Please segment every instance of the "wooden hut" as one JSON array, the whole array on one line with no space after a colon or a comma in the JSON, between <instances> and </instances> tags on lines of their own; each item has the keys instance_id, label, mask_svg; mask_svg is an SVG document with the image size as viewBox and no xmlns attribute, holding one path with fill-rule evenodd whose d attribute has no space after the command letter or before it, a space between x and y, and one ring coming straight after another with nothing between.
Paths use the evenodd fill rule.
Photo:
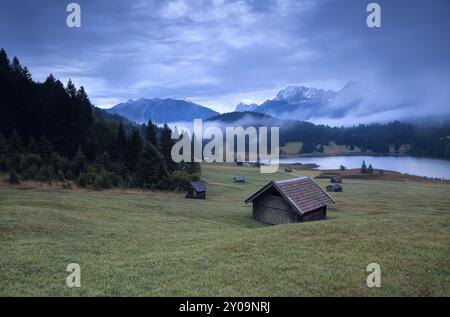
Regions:
<instances>
[{"instance_id":1,"label":"wooden hut","mask_svg":"<svg viewBox=\"0 0 450 317\"><path fill-rule=\"evenodd\" d=\"M310 178L306 176L303 177L281 181L272 181L247 199L246 198L245 203L252 202L253 206L252 211L252 217L257 220L265 223L274 224L278 224L309 221L326 219L327 205L336 201Z\"/></svg>"},{"instance_id":2,"label":"wooden hut","mask_svg":"<svg viewBox=\"0 0 450 317\"><path fill-rule=\"evenodd\" d=\"M245 183L246 181L246 180L245 176L234 176L234 182L237 183Z\"/></svg>"},{"instance_id":3,"label":"wooden hut","mask_svg":"<svg viewBox=\"0 0 450 317\"><path fill-rule=\"evenodd\" d=\"M207 189L203 181L196 181L190 183L190 186L186 194L185 198L188 199L206 199L206 195Z\"/></svg>"},{"instance_id":4,"label":"wooden hut","mask_svg":"<svg viewBox=\"0 0 450 317\"><path fill-rule=\"evenodd\" d=\"M336 176L331 177L330 182L333 183L339 184L342 183L342 179L341 176L338 175Z\"/></svg>"},{"instance_id":5,"label":"wooden hut","mask_svg":"<svg viewBox=\"0 0 450 317\"><path fill-rule=\"evenodd\" d=\"M292 173L293 172L292 168L285 168L285 172L290 173Z\"/></svg>"},{"instance_id":6,"label":"wooden hut","mask_svg":"<svg viewBox=\"0 0 450 317\"><path fill-rule=\"evenodd\" d=\"M326 185L326 190L329 192L342 192L343 190L343 186L340 184L335 183L331 184L327 186Z\"/></svg>"}]
</instances>

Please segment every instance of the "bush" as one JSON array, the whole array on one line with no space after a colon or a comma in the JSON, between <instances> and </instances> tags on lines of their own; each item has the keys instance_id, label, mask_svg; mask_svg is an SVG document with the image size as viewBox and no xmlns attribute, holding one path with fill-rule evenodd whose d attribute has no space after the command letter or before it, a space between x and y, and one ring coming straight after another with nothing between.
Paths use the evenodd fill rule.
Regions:
<instances>
[{"instance_id":1,"label":"bush","mask_svg":"<svg viewBox=\"0 0 450 317\"><path fill-rule=\"evenodd\" d=\"M114 187L113 174L102 169L100 172L95 175L94 186L94 187L98 189L104 188L110 188Z\"/></svg>"},{"instance_id":2,"label":"bush","mask_svg":"<svg viewBox=\"0 0 450 317\"><path fill-rule=\"evenodd\" d=\"M96 177L92 174L88 172L83 172L77 177L76 181L79 186L84 188L90 185L94 184L95 178Z\"/></svg>"},{"instance_id":3,"label":"bush","mask_svg":"<svg viewBox=\"0 0 450 317\"><path fill-rule=\"evenodd\" d=\"M36 177L36 180L44 182L49 181L50 181L53 179L55 179L55 172L53 168L53 167L44 165L40 168L38 173Z\"/></svg>"},{"instance_id":4,"label":"bush","mask_svg":"<svg viewBox=\"0 0 450 317\"><path fill-rule=\"evenodd\" d=\"M8 168L7 159L2 155L0 155L0 173L2 172L6 172Z\"/></svg>"},{"instance_id":5,"label":"bush","mask_svg":"<svg viewBox=\"0 0 450 317\"><path fill-rule=\"evenodd\" d=\"M59 162L60 168L67 179L68 178L73 179L74 177L72 171L72 162L66 157L61 157Z\"/></svg>"},{"instance_id":6,"label":"bush","mask_svg":"<svg viewBox=\"0 0 450 317\"><path fill-rule=\"evenodd\" d=\"M50 160L49 165L51 165L55 171L59 170L61 167L61 157L57 154L53 152L50 157Z\"/></svg>"},{"instance_id":7,"label":"bush","mask_svg":"<svg viewBox=\"0 0 450 317\"><path fill-rule=\"evenodd\" d=\"M29 166L21 173L22 178L28 180L35 180L39 172L39 167L33 164Z\"/></svg>"},{"instance_id":8,"label":"bush","mask_svg":"<svg viewBox=\"0 0 450 317\"><path fill-rule=\"evenodd\" d=\"M13 170L21 172L20 171L20 155L16 153L10 154L7 160L7 169L12 171Z\"/></svg>"},{"instance_id":9,"label":"bush","mask_svg":"<svg viewBox=\"0 0 450 317\"><path fill-rule=\"evenodd\" d=\"M36 167L38 170L42 165L42 161L39 155L35 154L26 154L21 157L20 167L22 171L26 171L32 166Z\"/></svg>"},{"instance_id":10,"label":"bush","mask_svg":"<svg viewBox=\"0 0 450 317\"><path fill-rule=\"evenodd\" d=\"M72 189L72 187L71 183L67 182L65 182L62 184L62 188L65 189Z\"/></svg>"},{"instance_id":11,"label":"bush","mask_svg":"<svg viewBox=\"0 0 450 317\"><path fill-rule=\"evenodd\" d=\"M7 180L9 184L11 184L15 185L20 184L20 181L18 176L15 170L12 170L9 174L8 180Z\"/></svg>"},{"instance_id":12,"label":"bush","mask_svg":"<svg viewBox=\"0 0 450 317\"><path fill-rule=\"evenodd\" d=\"M176 190L183 191L187 190L190 186L190 182L199 180L199 179L198 175L194 174L190 174L185 171L177 170L171 175L170 180L170 185L171 189Z\"/></svg>"}]
</instances>

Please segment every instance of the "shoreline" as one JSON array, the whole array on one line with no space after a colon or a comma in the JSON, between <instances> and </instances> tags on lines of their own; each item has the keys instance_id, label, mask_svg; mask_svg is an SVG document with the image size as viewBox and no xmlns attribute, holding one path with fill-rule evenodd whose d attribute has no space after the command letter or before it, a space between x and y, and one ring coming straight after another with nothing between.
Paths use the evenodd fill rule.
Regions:
<instances>
[{"instance_id":1,"label":"shoreline","mask_svg":"<svg viewBox=\"0 0 450 317\"><path fill-rule=\"evenodd\" d=\"M350 156L358 156L381 157L408 157L422 159L433 159L437 160L450 161L450 159L443 158L439 157L435 157L419 155L406 154L402 153L390 153L368 152L344 152L340 153L319 153L297 154L283 154L279 156L279 159L300 158L320 158L327 157Z\"/></svg>"}]
</instances>

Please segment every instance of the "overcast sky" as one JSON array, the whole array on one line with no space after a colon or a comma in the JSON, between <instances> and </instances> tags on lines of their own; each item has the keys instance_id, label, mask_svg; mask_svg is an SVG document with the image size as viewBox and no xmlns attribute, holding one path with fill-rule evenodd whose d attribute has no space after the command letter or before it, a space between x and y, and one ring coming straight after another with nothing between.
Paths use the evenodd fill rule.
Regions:
<instances>
[{"instance_id":1,"label":"overcast sky","mask_svg":"<svg viewBox=\"0 0 450 317\"><path fill-rule=\"evenodd\" d=\"M288 0L212 1L184 0L165 1L121 0L78 0L82 10L82 28L70 30L66 25L66 5L71 1L55 0L28 1L22 0L2 0L0 4L0 46L5 48L10 56L17 55L24 65L28 65L35 80L43 81L50 72L65 82L71 77L77 86L84 85L95 105L109 107L130 98L175 97L186 98L221 112L232 110L238 102L260 103L275 96L278 91L289 85L304 85L330 89L339 89L349 81L357 81L380 98L380 109L370 109L366 117L376 119L388 115L401 117L412 111L421 114L449 114L450 86L450 0L401 0L377 1L382 7L382 28L370 30L366 25L366 5L372 1L358 0Z\"/></svg>"}]
</instances>

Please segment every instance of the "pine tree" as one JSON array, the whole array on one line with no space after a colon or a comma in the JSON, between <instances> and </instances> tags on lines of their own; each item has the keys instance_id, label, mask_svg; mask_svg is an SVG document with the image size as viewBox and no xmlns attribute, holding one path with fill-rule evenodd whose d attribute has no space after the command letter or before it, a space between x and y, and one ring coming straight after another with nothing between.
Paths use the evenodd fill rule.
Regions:
<instances>
[{"instance_id":1,"label":"pine tree","mask_svg":"<svg viewBox=\"0 0 450 317\"><path fill-rule=\"evenodd\" d=\"M125 162L127 167L130 172L135 172L137 168L137 163L141 152L143 147L141 135L137 129L133 129L133 130L127 142L126 154L126 158Z\"/></svg>"},{"instance_id":2,"label":"pine tree","mask_svg":"<svg viewBox=\"0 0 450 317\"><path fill-rule=\"evenodd\" d=\"M167 165L167 169L170 173L177 169L177 164L172 160L171 153L173 145L175 144L173 139L172 138L172 132L171 130L166 123L165 123L161 131L160 140L160 150L163 157Z\"/></svg>"},{"instance_id":3,"label":"pine tree","mask_svg":"<svg viewBox=\"0 0 450 317\"><path fill-rule=\"evenodd\" d=\"M31 82L32 80L31 72L29 71L28 66L27 68L26 66L22 68L21 76L22 78L23 79L28 82Z\"/></svg>"},{"instance_id":4,"label":"pine tree","mask_svg":"<svg viewBox=\"0 0 450 317\"><path fill-rule=\"evenodd\" d=\"M21 140L16 130L14 129L10 137L9 142L9 154L17 154L21 153L23 149Z\"/></svg>"},{"instance_id":5,"label":"pine tree","mask_svg":"<svg viewBox=\"0 0 450 317\"><path fill-rule=\"evenodd\" d=\"M73 168L73 172L76 177L82 173L86 171L87 167L87 160L85 155L80 146L79 148L75 157L74 156Z\"/></svg>"},{"instance_id":6,"label":"pine tree","mask_svg":"<svg viewBox=\"0 0 450 317\"><path fill-rule=\"evenodd\" d=\"M22 72L22 67L18 58L15 56L13 59L13 60L10 67L15 76L21 76Z\"/></svg>"},{"instance_id":7,"label":"pine tree","mask_svg":"<svg viewBox=\"0 0 450 317\"><path fill-rule=\"evenodd\" d=\"M373 174L373 168L371 164L369 164L369 167L367 169L367 173L369 174Z\"/></svg>"},{"instance_id":8,"label":"pine tree","mask_svg":"<svg viewBox=\"0 0 450 317\"><path fill-rule=\"evenodd\" d=\"M67 84L66 91L69 96L72 100L76 98L77 94L77 90L71 79L70 78Z\"/></svg>"},{"instance_id":9,"label":"pine tree","mask_svg":"<svg viewBox=\"0 0 450 317\"><path fill-rule=\"evenodd\" d=\"M1 49L0 52L0 71L3 71L8 72L11 70L10 67L10 62L6 52L4 49Z\"/></svg>"},{"instance_id":10,"label":"pine tree","mask_svg":"<svg viewBox=\"0 0 450 317\"><path fill-rule=\"evenodd\" d=\"M8 149L8 145L7 141L1 132L0 133L0 156L8 154L7 153Z\"/></svg>"},{"instance_id":11,"label":"pine tree","mask_svg":"<svg viewBox=\"0 0 450 317\"><path fill-rule=\"evenodd\" d=\"M47 163L50 162L52 153L53 153L53 148L49 140L44 136L43 135L40 139L39 144L39 153L43 161Z\"/></svg>"},{"instance_id":12,"label":"pine tree","mask_svg":"<svg viewBox=\"0 0 450 317\"><path fill-rule=\"evenodd\" d=\"M367 167L365 161L363 161L361 168L361 173L365 174L367 171Z\"/></svg>"},{"instance_id":13,"label":"pine tree","mask_svg":"<svg viewBox=\"0 0 450 317\"><path fill-rule=\"evenodd\" d=\"M136 181L137 185L142 187L149 188L159 188L161 189L166 187L168 177L168 173L166 164L162 155L153 145L148 142L146 142L137 164L136 177Z\"/></svg>"},{"instance_id":14,"label":"pine tree","mask_svg":"<svg viewBox=\"0 0 450 317\"><path fill-rule=\"evenodd\" d=\"M315 148L314 144L310 141L304 141L301 148L300 153L302 154L306 154L313 153L315 149Z\"/></svg>"},{"instance_id":15,"label":"pine tree","mask_svg":"<svg viewBox=\"0 0 450 317\"><path fill-rule=\"evenodd\" d=\"M35 140L33 136L31 136L28 143L28 147L27 149L29 153L31 153L35 154L39 153L39 147Z\"/></svg>"},{"instance_id":16,"label":"pine tree","mask_svg":"<svg viewBox=\"0 0 450 317\"><path fill-rule=\"evenodd\" d=\"M146 141L147 141L151 144L157 148L158 148L157 128L157 126L152 123L151 119L150 119L147 125L146 136Z\"/></svg>"},{"instance_id":17,"label":"pine tree","mask_svg":"<svg viewBox=\"0 0 450 317\"><path fill-rule=\"evenodd\" d=\"M115 162L120 163L124 163L127 140L126 135L123 124L120 122L113 142L112 149L112 160Z\"/></svg>"},{"instance_id":18,"label":"pine tree","mask_svg":"<svg viewBox=\"0 0 450 317\"><path fill-rule=\"evenodd\" d=\"M44 83L44 85L46 88L50 88L54 86L56 82L56 80L54 76L52 75L54 74L50 74L46 79Z\"/></svg>"},{"instance_id":19,"label":"pine tree","mask_svg":"<svg viewBox=\"0 0 450 317\"><path fill-rule=\"evenodd\" d=\"M99 168L99 169L103 168L107 168L108 164L110 163L110 159L108 153L105 151L101 152L103 153L98 154L95 160L95 162Z\"/></svg>"}]
</instances>

